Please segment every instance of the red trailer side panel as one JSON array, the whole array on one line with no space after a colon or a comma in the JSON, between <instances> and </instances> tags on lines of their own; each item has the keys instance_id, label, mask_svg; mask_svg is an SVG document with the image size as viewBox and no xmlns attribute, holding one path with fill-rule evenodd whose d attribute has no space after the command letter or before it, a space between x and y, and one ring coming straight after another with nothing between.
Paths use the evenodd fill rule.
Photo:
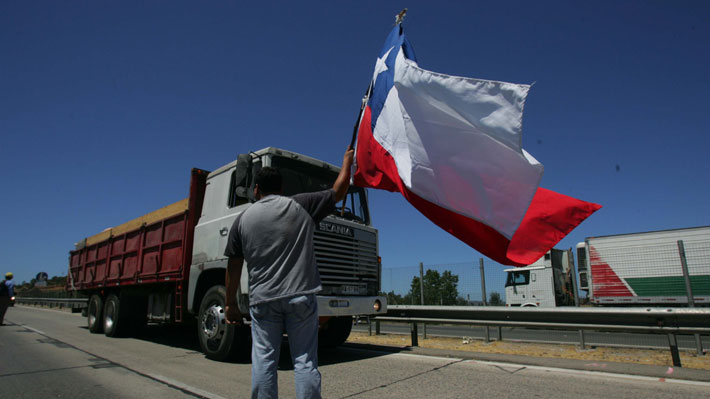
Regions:
<instances>
[{"instance_id":1,"label":"red trailer side panel","mask_svg":"<svg viewBox=\"0 0 710 399\"><path fill-rule=\"evenodd\" d=\"M144 224L137 228L114 235L112 230L105 239L70 252L68 290L90 290L99 288L168 282L176 284L176 308L182 309L182 286L189 275L194 227L200 216L208 171L193 169L190 187L190 194L186 210L149 224ZM176 317L178 321L182 318Z\"/></svg>"}]
</instances>

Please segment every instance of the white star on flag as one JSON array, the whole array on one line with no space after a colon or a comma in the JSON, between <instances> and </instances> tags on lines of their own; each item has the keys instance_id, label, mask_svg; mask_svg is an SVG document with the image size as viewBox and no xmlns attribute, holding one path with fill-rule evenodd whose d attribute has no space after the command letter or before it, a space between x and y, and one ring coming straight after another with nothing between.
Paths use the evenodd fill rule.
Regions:
<instances>
[{"instance_id":1,"label":"white star on flag","mask_svg":"<svg viewBox=\"0 0 710 399\"><path fill-rule=\"evenodd\" d=\"M386 64L385 62L388 57L390 53L394 47L392 47L380 58L378 58L376 64L372 82L373 87L374 87L376 79L379 74L388 70L389 69Z\"/></svg>"}]
</instances>

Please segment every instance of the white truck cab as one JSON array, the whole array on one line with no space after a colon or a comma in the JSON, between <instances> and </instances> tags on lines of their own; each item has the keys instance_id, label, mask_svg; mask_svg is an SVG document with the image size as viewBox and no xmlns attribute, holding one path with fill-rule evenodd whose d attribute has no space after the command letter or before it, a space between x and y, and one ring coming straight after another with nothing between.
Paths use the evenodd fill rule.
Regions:
<instances>
[{"instance_id":1,"label":"white truck cab","mask_svg":"<svg viewBox=\"0 0 710 399\"><path fill-rule=\"evenodd\" d=\"M283 177L283 195L287 196L299 193L318 191L331 188L340 170L337 166L286 150L269 147L256 152L240 155L236 160L208 174L201 216L195 228L192 262L188 287L188 309L198 315L198 322L204 323L205 334L215 337L221 333L218 326L213 328L214 319L221 323L223 304L215 302L205 308L203 299L211 288L223 282L227 263L224 251L230 229L236 217L253 203L254 174L263 167L269 166L278 168ZM387 310L386 297L378 295L380 291L381 266L378 254L378 232L371 225L367 203L366 191L362 188L351 186L344 201L337 204L337 209L317 226L314 236L316 262L321 276L323 291L317 296L320 320L332 319L330 327L333 343L338 344L347 338L352 324L352 316L384 314ZM247 265L245 265L237 298L242 315L248 315L248 290Z\"/></svg>"},{"instance_id":2,"label":"white truck cab","mask_svg":"<svg viewBox=\"0 0 710 399\"><path fill-rule=\"evenodd\" d=\"M550 307L574 305L574 291L571 279L573 278L573 258L571 258L571 251L553 249L529 266L506 269L507 277L505 286L506 306L535 307Z\"/></svg>"}]
</instances>

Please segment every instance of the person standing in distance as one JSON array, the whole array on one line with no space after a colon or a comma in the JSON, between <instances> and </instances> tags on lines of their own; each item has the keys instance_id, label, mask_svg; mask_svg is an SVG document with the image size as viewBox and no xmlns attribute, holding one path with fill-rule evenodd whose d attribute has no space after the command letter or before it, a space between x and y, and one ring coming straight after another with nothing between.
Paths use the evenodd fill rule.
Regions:
<instances>
[{"instance_id":1,"label":"person standing in distance","mask_svg":"<svg viewBox=\"0 0 710 399\"><path fill-rule=\"evenodd\" d=\"M0 283L0 325L4 325L4 317L7 310L11 303L12 299L11 299L14 295L14 288L13 275L10 271L5 276L5 280Z\"/></svg>"},{"instance_id":2,"label":"person standing in distance","mask_svg":"<svg viewBox=\"0 0 710 399\"><path fill-rule=\"evenodd\" d=\"M241 324L241 315L237 303L236 296L244 259L247 263L249 281L249 309L252 322L252 398L278 398L277 371L282 335L286 331L293 363L297 398L321 398L321 376L318 370L318 313L316 295L322 288L313 248L313 235L317 224L335 209L335 204L346 196L349 186L354 150L349 147L344 156L341 170L332 188L318 192L297 194L291 197L281 196L282 180L280 173L274 168L264 167L256 174L254 193L257 201L237 217L230 230L225 255L229 258L226 279L225 317L229 324Z\"/></svg>"}]
</instances>

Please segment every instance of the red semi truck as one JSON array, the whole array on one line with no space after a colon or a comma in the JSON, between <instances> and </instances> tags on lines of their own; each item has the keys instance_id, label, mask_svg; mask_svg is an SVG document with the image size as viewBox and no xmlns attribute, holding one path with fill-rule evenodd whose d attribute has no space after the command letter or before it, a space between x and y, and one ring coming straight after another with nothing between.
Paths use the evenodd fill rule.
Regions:
<instances>
[{"instance_id":1,"label":"red semi truck","mask_svg":"<svg viewBox=\"0 0 710 399\"><path fill-rule=\"evenodd\" d=\"M229 229L237 215L249 207L253 201L253 176L262 166L278 167L284 175L284 195L321 190L331 186L339 171L339 167L299 154L270 147L253 153L240 155L238 159L212 172L192 169L188 198L82 240L70 251L67 290L87 296L87 321L90 332L115 336L129 334L148 322L179 323L196 323L200 345L208 358L222 360L248 349L249 329L243 326L226 325L224 317L226 259L223 254ZM380 296L381 266L378 254L378 231L371 226L365 189L352 186L345 200L337 210L318 225L314 237L316 258L324 290L317 296L321 323L320 342L324 345L336 345L345 341L350 333L353 316L386 314L386 297ZM248 315L248 286L245 267L236 300L243 315Z\"/></svg>"}]
</instances>

